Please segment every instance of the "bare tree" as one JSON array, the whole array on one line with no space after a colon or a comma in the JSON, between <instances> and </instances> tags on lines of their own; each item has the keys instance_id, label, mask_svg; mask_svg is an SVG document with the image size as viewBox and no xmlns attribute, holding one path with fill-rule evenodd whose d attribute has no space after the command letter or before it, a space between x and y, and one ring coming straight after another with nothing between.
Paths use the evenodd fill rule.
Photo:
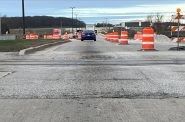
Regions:
<instances>
[{"instance_id":1,"label":"bare tree","mask_svg":"<svg viewBox=\"0 0 185 122\"><path fill-rule=\"evenodd\" d=\"M159 13L156 13L155 18L155 22L159 22L157 23L163 22L163 20L164 16Z\"/></svg>"},{"instance_id":2,"label":"bare tree","mask_svg":"<svg viewBox=\"0 0 185 122\"><path fill-rule=\"evenodd\" d=\"M155 16L151 15L148 15L146 21L147 22L148 22L152 23L153 21L153 17Z\"/></svg>"}]
</instances>

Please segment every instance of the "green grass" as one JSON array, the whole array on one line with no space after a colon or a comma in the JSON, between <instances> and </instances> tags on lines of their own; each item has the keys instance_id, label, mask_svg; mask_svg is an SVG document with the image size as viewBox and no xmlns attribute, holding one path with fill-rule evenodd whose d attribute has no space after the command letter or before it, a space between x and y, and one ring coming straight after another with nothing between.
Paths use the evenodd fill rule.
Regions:
<instances>
[{"instance_id":1,"label":"green grass","mask_svg":"<svg viewBox=\"0 0 185 122\"><path fill-rule=\"evenodd\" d=\"M50 43L54 42L58 42L62 40L0 40L0 52L16 52L26 48L33 47L41 45Z\"/></svg>"}]
</instances>

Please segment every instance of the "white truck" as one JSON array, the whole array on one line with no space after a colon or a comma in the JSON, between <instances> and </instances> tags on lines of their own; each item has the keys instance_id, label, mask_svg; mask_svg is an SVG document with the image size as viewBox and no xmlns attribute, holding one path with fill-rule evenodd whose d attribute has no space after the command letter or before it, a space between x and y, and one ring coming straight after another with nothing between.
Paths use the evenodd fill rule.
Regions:
<instances>
[{"instance_id":1,"label":"white truck","mask_svg":"<svg viewBox=\"0 0 185 122\"><path fill-rule=\"evenodd\" d=\"M95 31L95 25L93 24L86 24L86 30L91 30Z\"/></svg>"},{"instance_id":2,"label":"white truck","mask_svg":"<svg viewBox=\"0 0 185 122\"><path fill-rule=\"evenodd\" d=\"M86 30L93 30L97 35L97 30L95 29L95 25L93 24L86 24Z\"/></svg>"}]
</instances>

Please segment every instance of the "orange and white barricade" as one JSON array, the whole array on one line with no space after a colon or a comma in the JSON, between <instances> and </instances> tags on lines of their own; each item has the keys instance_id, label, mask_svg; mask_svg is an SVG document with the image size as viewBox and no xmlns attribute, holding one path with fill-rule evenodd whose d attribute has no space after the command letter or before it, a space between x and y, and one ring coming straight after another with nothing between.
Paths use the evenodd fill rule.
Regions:
<instances>
[{"instance_id":1,"label":"orange and white barricade","mask_svg":"<svg viewBox=\"0 0 185 122\"><path fill-rule=\"evenodd\" d=\"M37 34L26 34L26 39L38 39L39 37L39 35Z\"/></svg>"},{"instance_id":2,"label":"orange and white barricade","mask_svg":"<svg viewBox=\"0 0 185 122\"><path fill-rule=\"evenodd\" d=\"M81 33L79 31L78 36L78 40L81 40Z\"/></svg>"},{"instance_id":3,"label":"orange and white barricade","mask_svg":"<svg viewBox=\"0 0 185 122\"><path fill-rule=\"evenodd\" d=\"M113 32L112 37L112 42L118 42L118 38L119 38L118 32Z\"/></svg>"},{"instance_id":4,"label":"orange and white barricade","mask_svg":"<svg viewBox=\"0 0 185 122\"><path fill-rule=\"evenodd\" d=\"M185 42L185 37L180 37L179 39L177 38L173 38L172 41L173 42L177 43L178 41L180 43Z\"/></svg>"},{"instance_id":5,"label":"orange and white barricade","mask_svg":"<svg viewBox=\"0 0 185 122\"><path fill-rule=\"evenodd\" d=\"M68 32L66 32L63 37L64 40L68 40L69 38L68 34L66 33Z\"/></svg>"},{"instance_id":6,"label":"orange and white barricade","mask_svg":"<svg viewBox=\"0 0 185 122\"><path fill-rule=\"evenodd\" d=\"M150 27L145 28L143 29L142 42L142 49L140 49L144 51L155 50L154 43L155 38L154 37L154 29Z\"/></svg>"},{"instance_id":7,"label":"orange and white barricade","mask_svg":"<svg viewBox=\"0 0 185 122\"><path fill-rule=\"evenodd\" d=\"M134 35L134 40L142 40L142 33L138 33Z\"/></svg>"},{"instance_id":8,"label":"orange and white barricade","mask_svg":"<svg viewBox=\"0 0 185 122\"><path fill-rule=\"evenodd\" d=\"M43 35L44 39L53 39L53 34L48 34L50 35L44 35L44 37Z\"/></svg>"},{"instance_id":9,"label":"orange and white barricade","mask_svg":"<svg viewBox=\"0 0 185 122\"><path fill-rule=\"evenodd\" d=\"M121 38L119 40L119 44L125 45L128 44L128 31L121 31Z\"/></svg>"},{"instance_id":10,"label":"orange and white barricade","mask_svg":"<svg viewBox=\"0 0 185 122\"><path fill-rule=\"evenodd\" d=\"M112 34L108 33L107 36L107 41L110 41L111 39L110 35Z\"/></svg>"},{"instance_id":11,"label":"orange and white barricade","mask_svg":"<svg viewBox=\"0 0 185 122\"><path fill-rule=\"evenodd\" d=\"M58 34L53 34L53 39L60 39L62 37Z\"/></svg>"},{"instance_id":12,"label":"orange and white barricade","mask_svg":"<svg viewBox=\"0 0 185 122\"><path fill-rule=\"evenodd\" d=\"M112 43L113 41L113 33L110 33L109 35L109 39Z\"/></svg>"}]
</instances>

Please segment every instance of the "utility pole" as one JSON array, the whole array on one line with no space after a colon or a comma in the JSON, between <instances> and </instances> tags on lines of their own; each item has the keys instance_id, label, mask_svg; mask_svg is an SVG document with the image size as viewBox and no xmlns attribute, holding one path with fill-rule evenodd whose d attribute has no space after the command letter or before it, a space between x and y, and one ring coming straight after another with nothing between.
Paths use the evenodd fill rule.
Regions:
<instances>
[{"instance_id":1,"label":"utility pole","mask_svg":"<svg viewBox=\"0 0 185 122\"><path fill-rule=\"evenodd\" d=\"M62 17L60 21L61 23L60 22L61 26L61 35L62 33L62 25L63 27L62 22Z\"/></svg>"},{"instance_id":2,"label":"utility pole","mask_svg":"<svg viewBox=\"0 0 185 122\"><path fill-rule=\"evenodd\" d=\"M74 14L76 15L76 31L77 33L78 22L77 18L78 14Z\"/></svg>"},{"instance_id":3,"label":"utility pole","mask_svg":"<svg viewBox=\"0 0 185 122\"><path fill-rule=\"evenodd\" d=\"M104 25L104 21L102 22L103 26L102 24L104 30L105 30Z\"/></svg>"},{"instance_id":4,"label":"utility pole","mask_svg":"<svg viewBox=\"0 0 185 122\"><path fill-rule=\"evenodd\" d=\"M25 35L25 13L24 0L22 0L22 19L23 31L23 35Z\"/></svg>"},{"instance_id":5,"label":"utility pole","mask_svg":"<svg viewBox=\"0 0 185 122\"><path fill-rule=\"evenodd\" d=\"M106 32L108 29L107 30L108 25L108 18L104 18L106 19Z\"/></svg>"},{"instance_id":6,"label":"utility pole","mask_svg":"<svg viewBox=\"0 0 185 122\"><path fill-rule=\"evenodd\" d=\"M70 7L72 10L72 34L73 32L73 24L74 26L73 17L73 11L75 7Z\"/></svg>"}]
</instances>

